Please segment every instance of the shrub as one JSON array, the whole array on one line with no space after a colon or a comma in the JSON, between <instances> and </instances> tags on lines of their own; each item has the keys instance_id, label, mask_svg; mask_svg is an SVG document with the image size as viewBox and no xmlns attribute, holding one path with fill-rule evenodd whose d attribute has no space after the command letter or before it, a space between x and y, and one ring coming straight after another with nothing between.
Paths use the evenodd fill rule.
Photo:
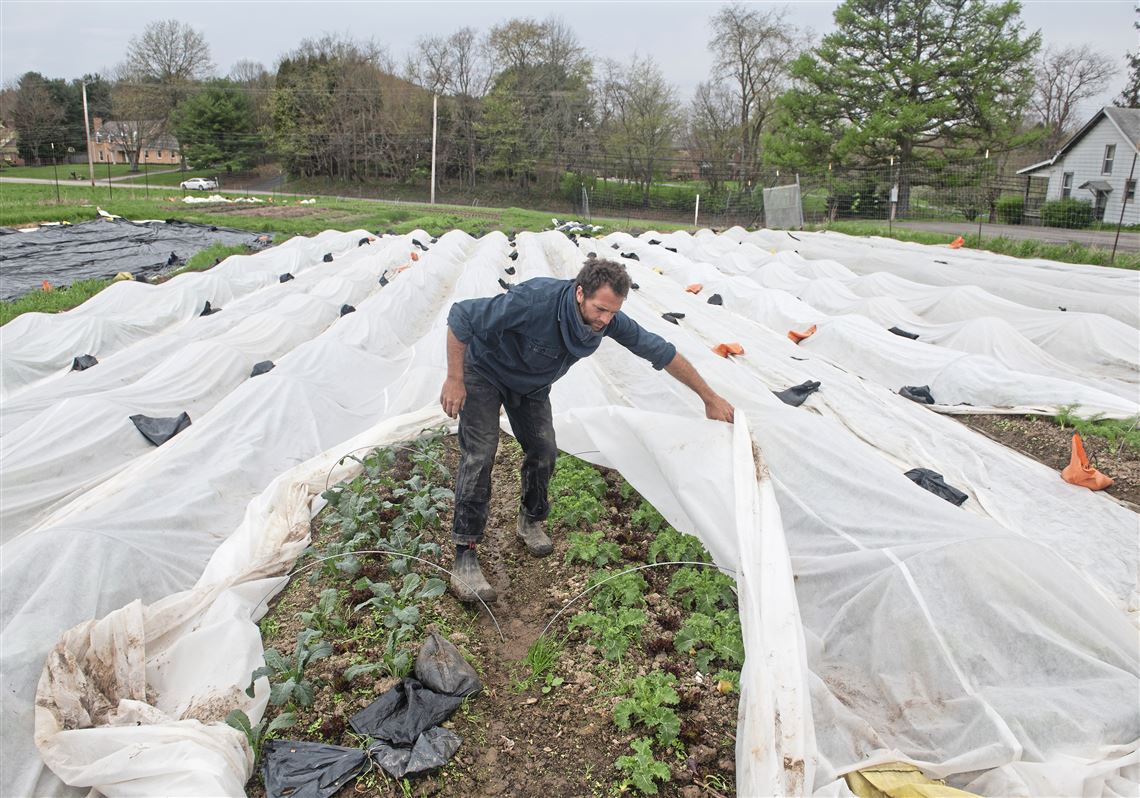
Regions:
<instances>
[{"instance_id":1,"label":"shrub","mask_svg":"<svg viewBox=\"0 0 1140 798\"><path fill-rule=\"evenodd\" d=\"M1018 225L1023 223L1024 215L1024 197L1020 195L1007 194L1002 196L997 199L995 207L997 216L999 222L1006 224Z\"/></svg>"},{"instance_id":2,"label":"shrub","mask_svg":"<svg viewBox=\"0 0 1140 798\"><path fill-rule=\"evenodd\" d=\"M1071 198L1045 202L1041 208L1041 217L1043 226L1076 229L1090 227L1093 217L1093 208L1091 203Z\"/></svg>"}]
</instances>

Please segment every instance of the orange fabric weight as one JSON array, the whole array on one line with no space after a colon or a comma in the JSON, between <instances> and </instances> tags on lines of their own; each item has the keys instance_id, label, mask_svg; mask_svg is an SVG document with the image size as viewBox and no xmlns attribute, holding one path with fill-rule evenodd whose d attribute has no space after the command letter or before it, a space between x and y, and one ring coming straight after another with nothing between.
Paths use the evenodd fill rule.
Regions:
<instances>
[{"instance_id":1,"label":"orange fabric weight","mask_svg":"<svg viewBox=\"0 0 1140 798\"><path fill-rule=\"evenodd\" d=\"M1114 480L1090 466L1080 434L1075 432L1072 439L1072 451L1070 463L1062 470L1061 475L1066 482L1094 490L1101 490L1112 485Z\"/></svg>"}]
</instances>

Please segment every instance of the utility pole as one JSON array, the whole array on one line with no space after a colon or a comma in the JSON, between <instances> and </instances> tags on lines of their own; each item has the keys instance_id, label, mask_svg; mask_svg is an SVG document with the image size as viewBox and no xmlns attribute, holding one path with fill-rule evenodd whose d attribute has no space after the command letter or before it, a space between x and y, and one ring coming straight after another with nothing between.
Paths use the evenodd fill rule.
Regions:
<instances>
[{"instance_id":1,"label":"utility pole","mask_svg":"<svg viewBox=\"0 0 1140 798\"><path fill-rule=\"evenodd\" d=\"M435 205L436 173L436 158L437 136L437 116L438 94L433 94L433 123L432 146L431 177L430 200L430 204Z\"/></svg>"},{"instance_id":2,"label":"utility pole","mask_svg":"<svg viewBox=\"0 0 1140 798\"><path fill-rule=\"evenodd\" d=\"M82 84L82 94L85 124L85 128L87 152L89 167L89 175L92 188L95 188L95 179L93 161L93 154L91 144L91 134L88 107L86 88L86 80Z\"/></svg>"}]
</instances>

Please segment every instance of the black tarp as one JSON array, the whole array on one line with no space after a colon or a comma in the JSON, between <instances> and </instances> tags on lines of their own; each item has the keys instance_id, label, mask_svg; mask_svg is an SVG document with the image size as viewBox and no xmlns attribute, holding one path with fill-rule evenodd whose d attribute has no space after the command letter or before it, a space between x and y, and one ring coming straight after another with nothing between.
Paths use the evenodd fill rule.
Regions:
<instances>
[{"instance_id":1,"label":"black tarp","mask_svg":"<svg viewBox=\"0 0 1140 798\"><path fill-rule=\"evenodd\" d=\"M447 719L464 702L462 697L440 694L426 688L416 679L406 677L400 682L367 707L350 717L349 723L356 732L383 740L396 746L410 747L421 733Z\"/></svg>"},{"instance_id":2,"label":"black tarp","mask_svg":"<svg viewBox=\"0 0 1140 798\"><path fill-rule=\"evenodd\" d=\"M811 394L818 390L821 384L819 381L808 380L798 385L790 387L782 391L777 392L773 391L774 395L786 404L796 407L801 406Z\"/></svg>"},{"instance_id":3,"label":"black tarp","mask_svg":"<svg viewBox=\"0 0 1140 798\"><path fill-rule=\"evenodd\" d=\"M213 244L244 245L254 248L265 246L268 241L255 232L176 221L137 223L122 219L100 219L75 225L47 226L32 232L0 235L0 299L11 300L40 288L44 280L57 287L88 279L113 277L120 272L129 272L137 279L168 270L172 254L181 263Z\"/></svg>"},{"instance_id":4,"label":"black tarp","mask_svg":"<svg viewBox=\"0 0 1140 798\"><path fill-rule=\"evenodd\" d=\"M312 742L274 739L265 742L264 749L263 775L267 797L274 798L289 796L293 798L327 798L340 791L341 787L363 771L368 761L368 754L362 750Z\"/></svg>"},{"instance_id":5,"label":"black tarp","mask_svg":"<svg viewBox=\"0 0 1140 798\"><path fill-rule=\"evenodd\" d=\"M926 468L914 468L905 472L905 476L912 480L915 484L957 506L963 504L968 498L967 494L946 483L941 474Z\"/></svg>"}]
</instances>

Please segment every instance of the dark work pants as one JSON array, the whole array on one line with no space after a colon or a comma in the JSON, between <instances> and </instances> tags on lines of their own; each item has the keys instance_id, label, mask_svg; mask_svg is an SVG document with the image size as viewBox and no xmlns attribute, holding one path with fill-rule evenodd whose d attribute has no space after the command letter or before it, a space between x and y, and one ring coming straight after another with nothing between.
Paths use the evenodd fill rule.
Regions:
<instances>
[{"instance_id":1,"label":"dark work pants","mask_svg":"<svg viewBox=\"0 0 1140 798\"><path fill-rule=\"evenodd\" d=\"M498 389L474 371L465 368L466 399L459 417L458 439L460 448L460 459L456 483L453 539L456 544L479 543L483 538L491 492L491 477L499 436L499 411L504 402ZM536 400L523 397L518 407L505 407L512 430L525 454L521 469L522 509L531 520L544 520L549 513L548 486L558 452L556 445L549 399Z\"/></svg>"}]
</instances>

